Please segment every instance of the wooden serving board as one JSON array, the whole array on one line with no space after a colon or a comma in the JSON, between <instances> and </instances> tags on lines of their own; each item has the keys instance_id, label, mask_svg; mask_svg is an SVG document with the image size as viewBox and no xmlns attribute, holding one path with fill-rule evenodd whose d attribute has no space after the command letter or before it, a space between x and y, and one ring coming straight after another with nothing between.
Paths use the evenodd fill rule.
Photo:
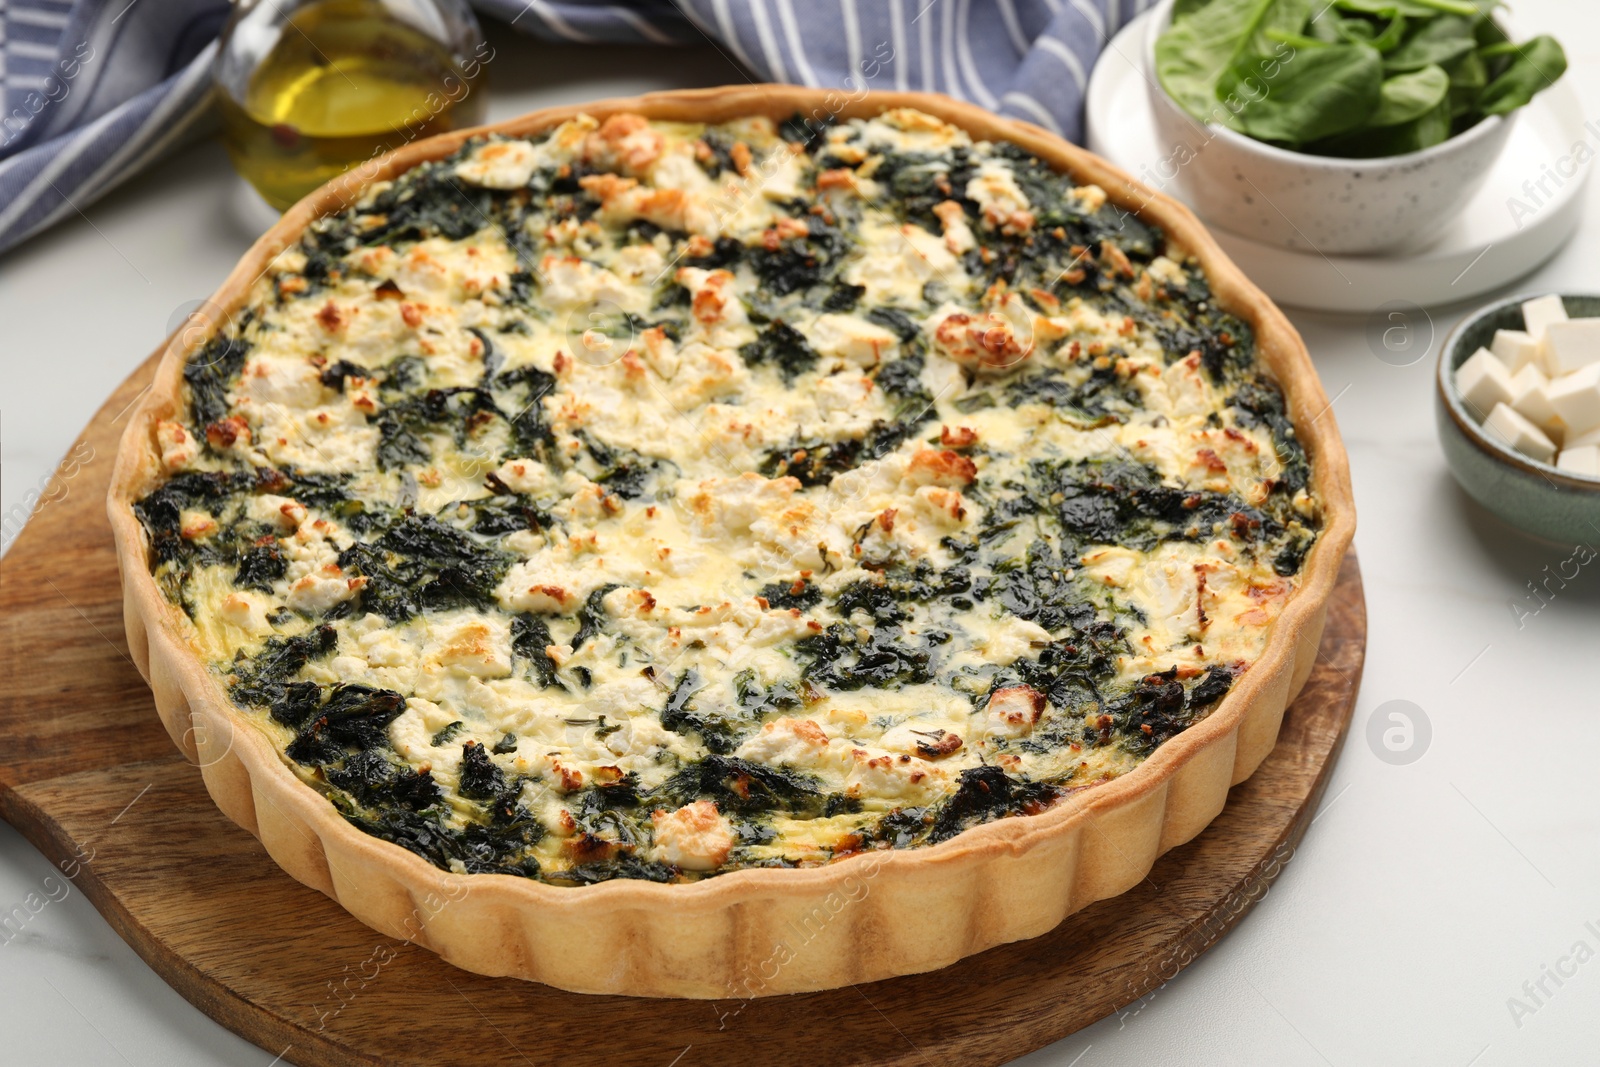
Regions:
<instances>
[{"instance_id":1,"label":"wooden serving board","mask_svg":"<svg viewBox=\"0 0 1600 1067\"><path fill-rule=\"evenodd\" d=\"M490 979L456 969L422 948L378 935L279 870L252 837L221 815L160 724L148 691L127 654L117 571L103 504L118 437L155 364L153 359L123 385L93 420L42 497L36 514L0 567L0 814L65 871L119 933L165 980L212 1018L289 1062L304 1065L606 1062L654 1067L757 1063L998 1064L1057 1040L1150 993L1231 928L1260 897L1294 850L1317 806L1350 720L1364 659L1366 623L1361 578L1354 557L1347 559L1330 611L1319 664L1285 720L1276 750L1250 780L1233 789L1226 811L1198 839L1167 854L1135 890L1077 913L1047 936L983 952L943 971L828 992L746 1002L667 1001L578 995L510 979Z\"/></svg>"}]
</instances>

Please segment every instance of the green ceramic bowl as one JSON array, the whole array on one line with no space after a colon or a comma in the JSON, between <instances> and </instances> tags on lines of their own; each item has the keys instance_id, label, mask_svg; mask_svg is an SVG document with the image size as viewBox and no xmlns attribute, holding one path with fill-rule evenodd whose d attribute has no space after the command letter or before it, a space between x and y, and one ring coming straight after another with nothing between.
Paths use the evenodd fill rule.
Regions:
<instances>
[{"instance_id":1,"label":"green ceramic bowl","mask_svg":"<svg viewBox=\"0 0 1600 1067\"><path fill-rule=\"evenodd\" d=\"M1435 404L1438 430L1444 453L1456 480L1473 499L1510 524L1535 535L1568 544L1600 542L1600 479L1577 476L1521 454L1484 431L1461 401L1454 384L1455 370L1480 347L1488 347L1496 330L1524 328L1520 304L1532 296L1519 296L1491 304L1464 319L1447 337L1438 363ZM1570 317L1600 317L1600 295L1561 294Z\"/></svg>"}]
</instances>

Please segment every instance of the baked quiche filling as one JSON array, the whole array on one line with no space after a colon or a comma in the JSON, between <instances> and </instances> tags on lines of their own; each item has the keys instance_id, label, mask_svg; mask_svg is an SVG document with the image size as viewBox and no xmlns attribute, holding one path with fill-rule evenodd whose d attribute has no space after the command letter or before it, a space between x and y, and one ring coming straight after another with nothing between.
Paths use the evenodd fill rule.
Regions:
<instances>
[{"instance_id":1,"label":"baked quiche filling","mask_svg":"<svg viewBox=\"0 0 1600 1067\"><path fill-rule=\"evenodd\" d=\"M620 877L684 882L740 868L812 866L865 850L932 845L984 821L1038 811L1125 773L1210 711L1260 655L1319 530L1319 508L1279 390L1257 362L1249 327L1214 306L1204 275L1159 233L1014 145L981 142L929 115L901 109L870 120L704 125L580 117L531 139L485 139L374 188L352 210L321 220L256 283L243 309L185 365L187 412L155 428L164 481L138 504L160 589L191 619L194 649L297 773L357 826L454 871L511 873L571 886Z\"/></svg>"}]
</instances>

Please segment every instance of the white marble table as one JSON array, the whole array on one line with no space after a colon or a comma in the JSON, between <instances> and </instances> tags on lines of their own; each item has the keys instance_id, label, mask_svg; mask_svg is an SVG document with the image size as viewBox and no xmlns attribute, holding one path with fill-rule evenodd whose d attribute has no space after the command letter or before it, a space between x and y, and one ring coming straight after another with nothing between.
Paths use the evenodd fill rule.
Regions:
<instances>
[{"instance_id":1,"label":"white marble table","mask_svg":"<svg viewBox=\"0 0 1600 1067\"><path fill-rule=\"evenodd\" d=\"M1320 368L1352 457L1361 524L1356 540L1367 582L1371 645L1355 726L1316 823L1271 893L1234 933L1147 1000L1023 1061L1051 1066L1181 1062L1313 1067L1419 1062L1452 1066L1599 1062L1600 955L1600 688L1587 672L1600 648L1600 560L1585 567L1539 611L1528 589L1573 552L1525 540L1467 500L1450 479L1434 436L1430 391L1433 355L1405 368L1380 361L1367 344L1364 317L1293 314ZM208 141L178 154L69 223L0 258L0 512L9 535L16 510L59 460L103 398L222 277L255 233L236 206L239 190L219 145ZM161 1065L270 1064L275 1058L216 1025L163 984L75 890L44 907L13 936L0 926L0 1060L10 1063ZM743 75L711 47L674 51L557 49L497 35L491 117L506 117L536 106L674 86L738 82ZM1522 0L1518 24L1562 36L1586 107L1600 114L1600 9L1571 0ZM1576 239L1517 290L1600 290L1600 205L1593 204ZM61 897L52 867L10 828L0 824L0 918L30 893ZM1432 738L1414 763L1380 759L1365 730L1375 710L1401 699L1423 710ZM1438 338L1468 309L1430 308ZM1532 755L1517 767L1499 754L1507 749ZM1527 160L1530 177L1548 160Z\"/></svg>"}]
</instances>

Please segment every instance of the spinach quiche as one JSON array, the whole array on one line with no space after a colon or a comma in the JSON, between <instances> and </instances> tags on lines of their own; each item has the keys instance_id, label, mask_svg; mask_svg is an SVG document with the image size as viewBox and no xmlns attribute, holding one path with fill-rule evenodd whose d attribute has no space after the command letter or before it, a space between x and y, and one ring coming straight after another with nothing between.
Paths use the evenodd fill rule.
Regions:
<instances>
[{"instance_id":1,"label":"spinach quiche","mask_svg":"<svg viewBox=\"0 0 1600 1067\"><path fill-rule=\"evenodd\" d=\"M768 87L671 94L555 112L412 146L326 188L290 212L230 277L198 335L175 338L124 445L112 498L134 644L170 728L202 763L212 795L287 868L381 930L419 939L465 967L593 991L728 997L759 967L761 993L816 988L932 968L993 944L1045 931L1073 908L1132 885L1161 850L1196 834L1271 747L1284 706L1311 667L1327 594L1354 525L1342 451L1300 340L1184 211L1043 132L931 96L844 98ZM778 930L822 915L801 945ZM780 942L794 962L760 967Z\"/></svg>"}]
</instances>

